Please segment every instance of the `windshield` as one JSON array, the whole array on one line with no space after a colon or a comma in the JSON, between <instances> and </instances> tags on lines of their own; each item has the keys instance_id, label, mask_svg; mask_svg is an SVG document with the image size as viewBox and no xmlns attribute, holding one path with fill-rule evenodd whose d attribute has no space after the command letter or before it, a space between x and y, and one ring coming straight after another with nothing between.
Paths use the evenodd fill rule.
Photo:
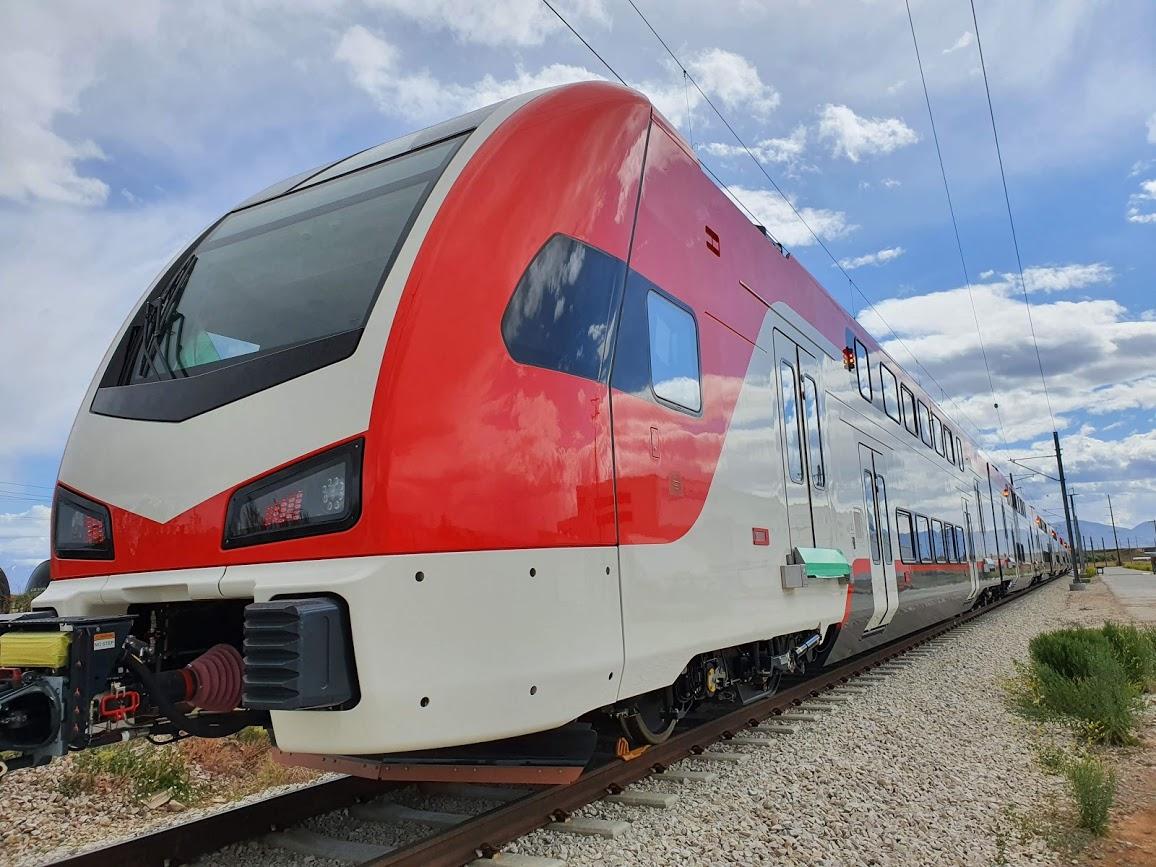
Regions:
<instances>
[{"instance_id":1,"label":"windshield","mask_svg":"<svg viewBox=\"0 0 1156 867\"><path fill-rule=\"evenodd\" d=\"M147 302L134 344L126 356L122 385L189 376L279 350L363 328L383 278L426 195L463 139L459 137L229 215L186 256L176 274Z\"/></svg>"}]
</instances>

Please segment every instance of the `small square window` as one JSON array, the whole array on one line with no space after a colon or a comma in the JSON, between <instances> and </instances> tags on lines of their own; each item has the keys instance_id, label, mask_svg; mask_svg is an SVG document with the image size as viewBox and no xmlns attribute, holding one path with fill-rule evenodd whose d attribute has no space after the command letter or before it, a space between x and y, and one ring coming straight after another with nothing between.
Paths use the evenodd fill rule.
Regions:
<instances>
[{"instance_id":1,"label":"small square window","mask_svg":"<svg viewBox=\"0 0 1156 867\"><path fill-rule=\"evenodd\" d=\"M654 394L660 399L693 412L701 410L701 394L697 329L694 317L686 310L652 290L647 296L647 311L649 328L651 379Z\"/></svg>"}]
</instances>

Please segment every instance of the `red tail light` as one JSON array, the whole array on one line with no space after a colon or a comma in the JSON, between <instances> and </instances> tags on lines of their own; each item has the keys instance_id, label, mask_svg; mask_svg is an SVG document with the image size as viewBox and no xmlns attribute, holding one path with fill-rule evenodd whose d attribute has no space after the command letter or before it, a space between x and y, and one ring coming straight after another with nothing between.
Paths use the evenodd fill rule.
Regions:
<instances>
[{"instance_id":1,"label":"red tail light","mask_svg":"<svg viewBox=\"0 0 1156 867\"><path fill-rule=\"evenodd\" d=\"M109 511L105 506L81 496L63 487L57 487L54 501L52 526L53 550L58 559L112 559L114 555L111 520Z\"/></svg>"}]
</instances>

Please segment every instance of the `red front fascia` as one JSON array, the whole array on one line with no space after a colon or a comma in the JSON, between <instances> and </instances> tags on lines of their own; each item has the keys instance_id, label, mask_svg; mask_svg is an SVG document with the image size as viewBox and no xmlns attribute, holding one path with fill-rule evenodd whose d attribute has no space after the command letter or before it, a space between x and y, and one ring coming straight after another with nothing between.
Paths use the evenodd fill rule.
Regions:
<instances>
[{"instance_id":1,"label":"red front fascia","mask_svg":"<svg viewBox=\"0 0 1156 867\"><path fill-rule=\"evenodd\" d=\"M163 524L111 506L115 560L53 560L52 577L63 578L209 566L399 553L541 547L610 545L616 543L607 385L513 362L500 335L502 313L526 265L553 233L566 233L624 260L628 257L651 109L637 93L593 83L542 95L517 111L486 140L454 184L431 225L407 280L388 340L365 442L362 519L349 531L224 550L221 541L228 499L248 478Z\"/></svg>"}]
</instances>

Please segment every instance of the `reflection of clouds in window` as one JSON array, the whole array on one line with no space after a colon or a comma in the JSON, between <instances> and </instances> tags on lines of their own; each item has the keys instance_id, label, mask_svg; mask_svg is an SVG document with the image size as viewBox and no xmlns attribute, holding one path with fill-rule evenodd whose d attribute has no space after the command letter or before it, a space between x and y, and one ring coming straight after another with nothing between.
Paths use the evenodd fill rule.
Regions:
<instances>
[{"instance_id":1,"label":"reflection of clouds in window","mask_svg":"<svg viewBox=\"0 0 1156 867\"><path fill-rule=\"evenodd\" d=\"M699 400L699 385L697 380L686 377L676 377L654 382L655 392L665 399L685 407L697 409Z\"/></svg>"},{"instance_id":2,"label":"reflection of clouds in window","mask_svg":"<svg viewBox=\"0 0 1156 867\"><path fill-rule=\"evenodd\" d=\"M610 317L618 305L613 301L621 285L623 265L608 255L566 236L556 235L539 251L522 276L503 316L502 329L507 346L516 361L598 380L602 378L610 344Z\"/></svg>"},{"instance_id":3,"label":"reflection of clouds in window","mask_svg":"<svg viewBox=\"0 0 1156 867\"><path fill-rule=\"evenodd\" d=\"M652 388L658 397L697 412L701 407L699 376L697 331L693 317L689 313L658 294L651 292L647 298L647 307L650 347Z\"/></svg>"}]
</instances>

